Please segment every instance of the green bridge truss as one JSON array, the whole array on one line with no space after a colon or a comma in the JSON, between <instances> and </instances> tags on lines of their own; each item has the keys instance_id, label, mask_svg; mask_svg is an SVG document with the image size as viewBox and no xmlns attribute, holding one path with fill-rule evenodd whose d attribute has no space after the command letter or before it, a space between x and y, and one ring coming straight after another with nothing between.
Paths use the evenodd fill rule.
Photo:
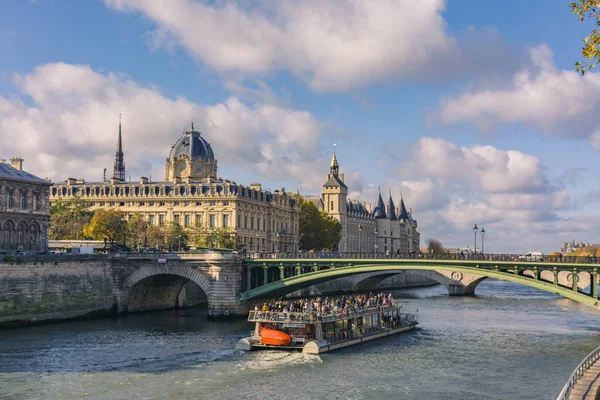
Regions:
<instances>
[{"instance_id":1,"label":"green bridge truss","mask_svg":"<svg viewBox=\"0 0 600 400\"><path fill-rule=\"evenodd\" d=\"M448 271L458 273L459 278L463 274L471 274L518 283L560 295L566 298L600 309L598 298L598 272L600 264L505 261L467 260L403 259L356 259L352 258L286 259L244 259L247 278L246 291L239 293L240 300L244 302L254 299L280 296L319 283L342 277L365 273L389 271L390 275L408 270ZM591 283L587 289L580 288L584 278Z\"/></svg>"}]
</instances>

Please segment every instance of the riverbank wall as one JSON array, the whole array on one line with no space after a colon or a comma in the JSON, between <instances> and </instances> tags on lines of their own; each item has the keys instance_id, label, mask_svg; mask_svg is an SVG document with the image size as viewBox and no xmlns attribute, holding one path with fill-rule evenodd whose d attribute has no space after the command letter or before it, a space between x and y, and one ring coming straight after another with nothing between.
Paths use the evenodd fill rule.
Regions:
<instances>
[{"instance_id":1,"label":"riverbank wall","mask_svg":"<svg viewBox=\"0 0 600 400\"><path fill-rule=\"evenodd\" d=\"M76 263L52 262L37 260L24 261L17 258L8 262L0 261L0 326L14 326L38 323L42 321L70 319L87 316L107 316L116 314L116 303L113 298L113 282L110 261L90 259Z\"/></svg>"}]
</instances>

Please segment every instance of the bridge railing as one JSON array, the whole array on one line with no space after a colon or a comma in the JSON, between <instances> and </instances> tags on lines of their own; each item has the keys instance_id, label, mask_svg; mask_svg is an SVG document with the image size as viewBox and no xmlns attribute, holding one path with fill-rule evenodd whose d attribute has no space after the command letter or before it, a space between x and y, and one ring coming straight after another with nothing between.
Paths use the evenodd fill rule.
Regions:
<instances>
[{"instance_id":1,"label":"bridge railing","mask_svg":"<svg viewBox=\"0 0 600 400\"><path fill-rule=\"evenodd\" d=\"M437 254L423 253L399 253L392 254L368 252L354 252L350 253L346 252L320 252L276 253L257 253L248 254L245 259L400 259L404 260L417 259L440 260L461 260L480 261L527 262L560 263L571 264L575 263L596 264L600 264L600 257L590 256L549 256L545 255L537 256L527 256L520 254L490 254L446 253Z\"/></svg>"},{"instance_id":2,"label":"bridge railing","mask_svg":"<svg viewBox=\"0 0 600 400\"><path fill-rule=\"evenodd\" d=\"M567 400L572 390L580 378L600 359L600 347L598 347L587 356L576 368L565 385L556 400Z\"/></svg>"}]
</instances>

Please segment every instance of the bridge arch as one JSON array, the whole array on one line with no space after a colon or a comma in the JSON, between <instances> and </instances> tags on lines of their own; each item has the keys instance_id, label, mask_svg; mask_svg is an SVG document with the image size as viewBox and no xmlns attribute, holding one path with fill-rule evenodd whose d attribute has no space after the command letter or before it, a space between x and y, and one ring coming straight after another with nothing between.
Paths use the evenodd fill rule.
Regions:
<instances>
[{"instance_id":1,"label":"bridge arch","mask_svg":"<svg viewBox=\"0 0 600 400\"><path fill-rule=\"evenodd\" d=\"M210 278L199 271L191 267L180 266L173 268L167 268L156 266L145 266L138 269L128 276L124 282L124 288L121 298L119 310L123 312L130 312L177 308L186 306L182 303L187 297L189 301L190 281L201 290L194 292L197 299L206 301L211 308L212 296L212 287Z\"/></svg>"},{"instance_id":2,"label":"bridge arch","mask_svg":"<svg viewBox=\"0 0 600 400\"><path fill-rule=\"evenodd\" d=\"M389 260L384 261L374 260L365 260L363 264L354 260L335 260L328 269L301 274L274 282L241 293L240 300L245 301L255 298L270 296L279 296L318 283L342 277L371 272L386 272L392 274L399 270L423 270L430 271L430 277L448 287L451 294L458 294L462 295L472 293L480 282L489 277L522 284L560 295L587 305L600 309L600 303L597 297L598 288L591 289L589 294L581 290L585 284L585 278L593 283L598 274L596 265L579 265L575 267L570 265L557 266L553 265L534 265L530 263L468 261L464 262L451 261L407 260ZM543 271L552 271L552 280L546 280L541 277ZM523 273L531 269L537 273L537 277ZM456 285L459 292L451 293L452 285ZM290 260L291 263L305 260ZM577 277L577 282L573 282L573 277ZM582 270L591 267L591 271ZM331 262L323 260L321 262Z\"/></svg>"}]
</instances>

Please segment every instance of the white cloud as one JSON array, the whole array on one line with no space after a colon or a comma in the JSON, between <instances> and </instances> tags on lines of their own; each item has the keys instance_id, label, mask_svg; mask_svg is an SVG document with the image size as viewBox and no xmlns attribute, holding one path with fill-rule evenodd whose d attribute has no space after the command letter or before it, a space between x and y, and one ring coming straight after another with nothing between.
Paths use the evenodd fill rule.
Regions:
<instances>
[{"instance_id":1,"label":"white cloud","mask_svg":"<svg viewBox=\"0 0 600 400\"><path fill-rule=\"evenodd\" d=\"M492 146L460 146L441 138L423 137L407 152L409 158L392 174L388 174L388 182L382 182L382 194L386 202L389 187L392 191L397 206L401 190L406 206L413 209L413 216L418 220L422 235L422 244L429 238L435 238L450 246L464 247L473 245L473 234L471 229L474 224L485 227L489 235L486 240L489 251L519 252L538 249L545 251L554 250L560 245L560 241L571 238L573 224L582 228L580 235L594 236L600 230L586 220L589 216L580 215L574 220L569 217L573 210L573 203L564 187L552 184L546 175L544 167L538 158L519 151L498 149ZM377 195L377 186L369 185L359 192L351 193L355 197L373 203Z\"/></svg>"},{"instance_id":2,"label":"white cloud","mask_svg":"<svg viewBox=\"0 0 600 400\"><path fill-rule=\"evenodd\" d=\"M15 77L16 86L20 93L11 97L0 97L0 123L2 156L6 158L19 155L26 159L25 167L30 172L57 180L70 176L96 180L100 180L105 166L110 177L117 136L118 113L123 115L124 148L128 173L132 173L134 178L152 171L155 179L163 179L164 163L172 144L188 126L191 110L194 106L196 118L195 125L212 145L220 165L248 169L263 179L294 179L300 185L313 185L315 167L326 162L319 152L319 142L323 133L322 125L310 113L281 106L263 104L247 105L235 97L213 105L197 105L183 98L171 99L163 96L157 88L144 87L117 74L100 74L87 66L57 63L38 66L32 73Z\"/></svg>"},{"instance_id":3,"label":"white cloud","mask_svg":"<svg viewBox=\"0 0 600 400\"><path fill-rule=\"evenodd\" d=\"M438 117L445 124L468 122L475 123L481 130L487 130L498 124L525 123L541 129L548 134L565 137L589 138L592 146L596 149L600 148L598 136L600 108L600 73L586 73L584 77L573 71L559 70L555 65L552 52L548 46L542 45L530 50L530 65L516 73L506 89L482 86L465 92L457 96L443 99Z\"/></svg>"},{"instance_id":4,"label":"white cloud","mask_svg":"<svg viewBox=\"0 0 600 400\"><path fill-rule=\"evenodd\" d=\"M446 32L446 24L442 16L446 0L425 0L417 2L410 0L343 0L332 2L309 0L299 2L288 0L254 2L252 8L244 7L245 2L223 1L212 3L183 0L162 1L156 0L104 0L113 10L139 12L157 24L157 30L148 36L153 48L163 45L171 49L175 40L197 59L216 71L262 74L280 70L286 70L306 79L312 89L340 91L374 82L392 79L426 78L445 73L462 58L455 38ZM441 58L446 66L443 71L439 66Z\"/></svg>"}]
</instances>

